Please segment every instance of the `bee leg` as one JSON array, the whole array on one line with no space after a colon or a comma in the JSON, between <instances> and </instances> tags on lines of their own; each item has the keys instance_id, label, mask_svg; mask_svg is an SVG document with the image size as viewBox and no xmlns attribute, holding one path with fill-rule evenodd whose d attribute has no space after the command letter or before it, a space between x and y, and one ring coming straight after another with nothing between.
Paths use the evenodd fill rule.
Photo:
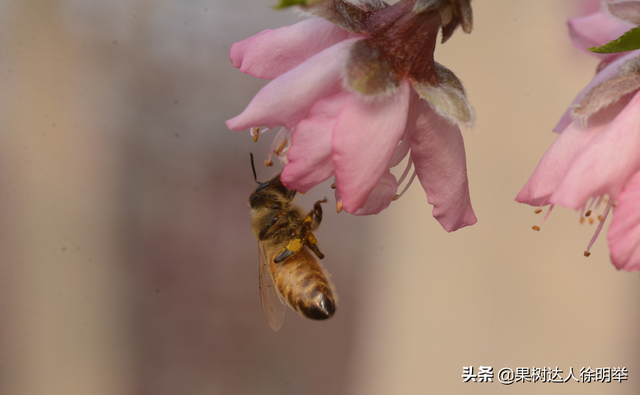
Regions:
<instances>
[{"instance_id":1,"label":"bee leg","mask_svg":"<svg viewBox=\"0 0 640 395\"><path fill-rule=\"evenodd\" d=\"M259 240L263 240L266 238L267 234L272 227L279 221L281 217L280 216L281 213L276 213L272 219L265 225L262 227L260 231L258 236Z\"/></svg>"},{"instance_id":2,"label":"bee leg","mask_svg":"<svg viewBox=\"0 0 640 395\"><path fill-rule=\"evenodd\" d=\"M306 243L307 246L317 255L319 259L323 259L324 257L324 255L316 243Z\"/></svg>"},{"instance_id":3,"label":"bee leg","mask_svg":"<svg viewBox=\"0 0 640 395\"><path fill-rule=\"evenodd\" d=\"M292 256L303 248L303 238L294 238L288 242L288 243L278 256L274 259L274 263L279 263Z\"/></svg>"},{"instance_id":4,"label":"bee leg","mask_svg":"<svg viewBox=\"0 0 640 395\"><path fill-rule=\"evenodd\" d=\"M309 245L308 242L310 236L315 242L315 238L312 233L308 230L309 226L307 219L303 222L298 235L291 239L276 258L274 259L274 263L279 263L290 257L302 249L304 245Z\"/></svg>"},{"instance_id":5,"label":"bee leg","mask_svg":"<svg viewBox=\"0 0 640 395\"><path fill-rule=\"evenodd\" d=\"M314 205L313 209L310 211L304 221L309 224L309 229L312 231L316 230L319 226L322 220L322 216L323 214L322 210L321 203L326 203L328 199L324 198L324 199L317 201Z\"/></svg>"},{"instance_id":6,"label":"bee leg","mask_svg":"<svg viewBox=\"0 0 640 395\"><path fill-rule=\"evenodd\" d=\"M305 245L318 256L319 259L323 259L324 255L320 249L317 240L312 232L308 232L306 235L304 242Z\"/></svg>"}]
</instances>

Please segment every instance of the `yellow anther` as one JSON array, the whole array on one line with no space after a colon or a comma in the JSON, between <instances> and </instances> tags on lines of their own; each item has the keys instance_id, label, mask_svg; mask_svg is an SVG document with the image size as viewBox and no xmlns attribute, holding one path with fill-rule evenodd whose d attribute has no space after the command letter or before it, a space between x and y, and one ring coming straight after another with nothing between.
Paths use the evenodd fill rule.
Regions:
<instances>
[{"instance_id":1,"label":"yellow anther","mask_svg":"<svg viewBox=\"0 0 640 395\"><path fill-rule=\"evenodd\" d=\"M541 210L543 209L539 208L535 210L534 213L537 214L541 213L543 211Z\"/></svg>"},{"instance_id":2,"label":"yellow anther","mask_svg":"<svg viewBox=\"0 0 640 395\"><path fill-rule=\"evenodd\" d=\"M338 201L336 205L337 213L339 213L343 210L343 206L341 201Z\"/></svg>"},{"instance_id":3,"label":"yellow anther","mask_svg":"<svg viewBox=\"0 0 640 395\"><path fill-rule=\"evenodd\" d=\"M259 127L255 127L251 129L251 135L253 139L254 142L256 142L258 141L259 133Z\"/></svg>"},{"instance_id":4,"label":"yellow anther","mask_svg":"<svg viewBox=\"0 0 640 395\"><path fill-rule=\"evenodd\" d=\"M536 225L537 226L532 226L532 229L535 231L540 231L540 227Z\"/></svg>"}]
</instances>

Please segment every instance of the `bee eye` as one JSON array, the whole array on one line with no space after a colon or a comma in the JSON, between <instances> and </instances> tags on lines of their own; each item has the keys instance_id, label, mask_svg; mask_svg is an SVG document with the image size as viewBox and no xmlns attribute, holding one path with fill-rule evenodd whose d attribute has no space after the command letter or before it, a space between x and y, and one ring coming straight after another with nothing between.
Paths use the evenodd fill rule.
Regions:
<instances>
[{"instance_id":1,"label":"bee eye","mask_svg":"<svg viewBox=\"0 0 640 395\"><path fill-rule=\"evenodd\" d=\"M251 208L257 209L258 208L264 207L267 203L267 202L264 195L262 194L256 193L252 193L250 197L249 201Z\"/></svg>"}]
</instances>

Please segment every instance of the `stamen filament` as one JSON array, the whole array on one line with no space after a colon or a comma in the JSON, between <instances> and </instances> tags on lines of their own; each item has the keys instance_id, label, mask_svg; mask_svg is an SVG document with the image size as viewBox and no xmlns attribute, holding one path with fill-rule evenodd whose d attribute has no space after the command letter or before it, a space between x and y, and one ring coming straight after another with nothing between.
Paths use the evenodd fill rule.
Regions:
<instances>
[{"instance_id":1,"label":"stamen filament","mask_svg":"<svg viewBox=\"0 0 640 395\"><path fill-rule=\"evenodd\" d=\"M605 220L608 215L609 211L612 206L611 200L610 202L609 200L605 209L603 216L603 220L599 222L598 226L594 235L589 243L587 248L584 253L584 256L587 257L591 254L590 249L593 245L603 227L604 223L604 218Z\"/></svg>"},{"instance_id":2,"label":"stamen filament","mask_svg":"<svg viewBox=\"0 0 640 395\"><path fill-rule=\"evenodd\" d=\"M289 142L290 131L283 127L276 135L273 141L268 154L267 161L265 162L267 166L273 165L272 157L275 153L286 166L287 161L285 154L288 149L287 143Z\"/></svg>"},{"instance_id":3,"label":"stamen filament","mask_svg":"<svg viewBox=\"0 0 640 395\"><path fill-rule=\"evenodd\" d=\"M404 180L408 174L412 166L412 159L410 155L404 171L402 175L398 181L397 184L400 185Z\"/></svg>"},{"instance_id":4,"label":"stamen filament","mask_svg":"<svg viewBox=\"0 0 640 395\"><path fill-rule=\"evenodd\" d=\"M396 194L392 200L394 201L399 199L408 189L412 183L415 178L417 174L415 170L414 170L411 177L409 181L405 186L403 190L402 190L400 194Z\"/></svg>"},{"instance_id":5,"label":"stamen filament","mask_svg":"<svg viewBox=\"0 0 640 395\"><path fill-rule=\"evenodd\" d=\"M281 151L282 152L286 145L288 141L287 139L283 139L281 144L280 145L274 153L277 155L280 155Z\"/></svg>"},{"instance_id":6,"label":"stamen filament","mask_svg":"<svg viewBox=\"0 0 640 395\"><path fill-rule=\"evenodd\" d=\"M538 231L540 230L542 225L546 220L549 216L551 212L555 205L553 203L549 208L547 212L543 218L538 225L532 227L533 230Z\"/></svg>"}]
</instances>

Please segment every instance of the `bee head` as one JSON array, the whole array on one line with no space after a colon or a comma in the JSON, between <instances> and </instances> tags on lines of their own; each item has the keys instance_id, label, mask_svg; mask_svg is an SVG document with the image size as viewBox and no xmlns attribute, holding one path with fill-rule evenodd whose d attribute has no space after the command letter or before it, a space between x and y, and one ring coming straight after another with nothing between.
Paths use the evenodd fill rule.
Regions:
<instances>
[{"instance_id":1,"label":"bee head","mask_svg":"<svg viewBox=\"0 0 640 395\"><path fill-rule=\"evenodd\" d=\"M272 207L275 205L279 204L284 200L288 202L292 200L297 192L294 190L290 190L283 185L280 179L280 173L270 180L260 184L250 196L249 200L250 206L254 209L265 207Z\"/></svg>"},{"instance_id":2,"label":"bee head","mask_svg":"<svg viewBox=\"0 0 640 395\"><path fill-rule=\"evenodd\" d=\"M290 202L298 191L288 189L281 181L280 177L280 173L275 176L270 180L262 183L256 180L257 178L252 153L251 155L251 161L254 177L254 179L259 185L250 196L249 201L251 208L256 209L267 207L274 207L274 205L279 205L283 200Z\"/></svg>"}]
</instances>

